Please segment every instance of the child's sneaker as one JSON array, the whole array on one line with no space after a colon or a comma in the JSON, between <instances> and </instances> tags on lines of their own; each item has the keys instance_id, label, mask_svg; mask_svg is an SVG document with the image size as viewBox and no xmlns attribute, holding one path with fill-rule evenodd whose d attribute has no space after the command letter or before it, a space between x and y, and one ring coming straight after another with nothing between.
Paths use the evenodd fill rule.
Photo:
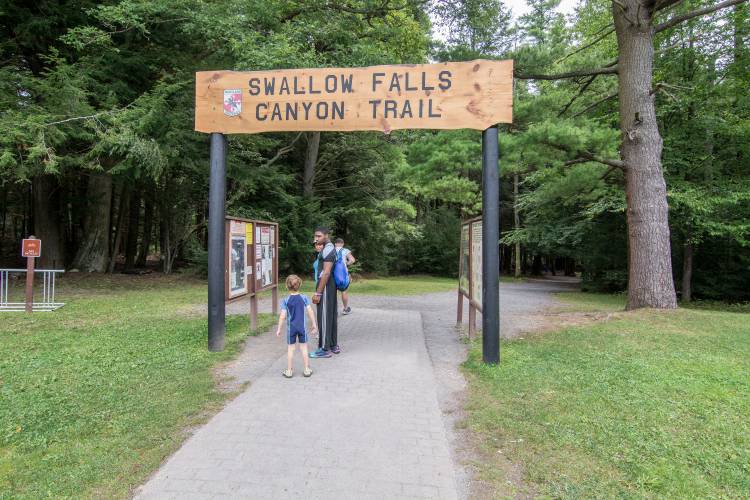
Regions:
<instances>
[{"instance_id":1,"label":"child's sneaker","mask_svg":"<svg viewBox=\"0 0 750 500\"><path fill-rule=\"evenodd\" d=\"M313 372L310 368L306 368L303 373L304 378L305 377L309 377L311 376Z\"/></svg>"},{"instance_id":2,"label":"child's sneaker","mask_svg":"<svg viewBox=\"0 0 750 500\"><path fill-rule=\"evenodd\" d=\"M310 353L309 352L309 357L312 358L328 358L332 357L330 352L322 348Z\"/></svg>"},{"instance_id":3,"label":"child's sneaker","mask_svg":"<svg viewBox=\"0 0 750 500\"><path fill-rule=\"evenodd\" d=\"M288 369L282 372L282 375L286 378L292 378L293 376L293 371ZM306 374L305 376L307 376Z\"/></svg>"},{"instance_id":4,"label":"child's sneaker","mask_svg":"<svg viewBox=\"0 0 750 500\"><path fill-rule=\"evenodd\" d=\"M337 345L336 345L332 347L331 351L335 354L339 354L341 351L339 346Z\"/></svg>"}]
</instances>

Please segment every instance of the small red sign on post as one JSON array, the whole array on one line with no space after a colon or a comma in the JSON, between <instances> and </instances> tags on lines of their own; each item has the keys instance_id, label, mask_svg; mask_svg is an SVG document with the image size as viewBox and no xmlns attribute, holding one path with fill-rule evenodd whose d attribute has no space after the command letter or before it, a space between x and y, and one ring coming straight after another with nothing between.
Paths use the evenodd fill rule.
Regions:
<instances>
[{"instance_id":1,"label":"small red sign on post","mask_svg":"<svg viewBox=\"0 0 750 500\"><path fill-rule=\"evenodd\" d=\"M37 258L41 256L41 240L37 239L22 239L22 257L33 258Z\"/></svg>"},{"instance_id":2,"label":"small red sign on post","mask_svg":"<svg viewBox=\"0 0 750 500\"><path fill-rule=\"evenodd\" d=\"M31 313L33 310L33 293L34 271L35 264L34 259L40 257L41 253L41 240L37 239L32 235L30 238L22 240L22 256L27 258L26 292L25 308L26 312Z\"/></svg>"}]
</instances>

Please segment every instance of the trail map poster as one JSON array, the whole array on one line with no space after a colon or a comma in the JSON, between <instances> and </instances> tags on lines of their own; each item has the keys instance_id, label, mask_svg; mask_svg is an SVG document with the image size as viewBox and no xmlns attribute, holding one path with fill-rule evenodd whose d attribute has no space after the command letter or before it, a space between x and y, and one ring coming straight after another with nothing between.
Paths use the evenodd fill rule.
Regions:
<instances>
[{"instance_id":1,"label":"trail map poster","mask_svg":"<svg viewBox=\"0 0 750 500\"><path fill-rule=\"evenodd\" d=\"M244 235L231 235L231 246L229 250L230 256L229 283L229 297L235 297L247 293L246 272L246 239Z\"/></svg>"},{"instance_id":2,"label":"trail map poster","mask_svg":"<svg viewBox=\"0 0 750 500\"><path fill-rule=\"evenodd\" d=\"M471 299L481 311L482 305L482 221L478 220L471 223L471 280L472 292Z\"/></svg>"},{"instance_id":3,"label":"trail map poster","mask_svg":"<svg viewBox=\"0 0 750 500\"><path fill-rule=\"evenodd\" d=\"M483 130L498 123L512 123L513 61L475 60L432 64L392 65L352 68L317 68L242 72L226 71L204 71L196 73L195 102L195 131L211 133L258 133L272 131L333 131L378 130L386 133L398 129L472 129Z\"/></svg>"},{"instance_id":4,"label":"trail map poster","mask_svg":"<svg viewBox=\"0 0 750 500\"><path fill-rule=\"evenodd\" d=\"M469 224L462 225L460 248L459 279L459 291L468 297L470 292L470 282L469 278L470 264L469 230Z\"/></svg>"}]
</instances>

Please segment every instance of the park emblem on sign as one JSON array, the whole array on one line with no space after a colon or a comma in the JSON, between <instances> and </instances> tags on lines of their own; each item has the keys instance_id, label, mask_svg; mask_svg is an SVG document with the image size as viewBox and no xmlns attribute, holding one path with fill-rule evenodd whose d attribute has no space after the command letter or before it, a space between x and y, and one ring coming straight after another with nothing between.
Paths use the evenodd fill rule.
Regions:
<instances>
[{"instance_id":1,"label":"park emblem on sign","mask_svg":"<svg viewBox=\"0 0 750 500\"><path fill-rule=\"evenodd\" d=\"M223 104L224 110L224 114L231 117L240 115L242 108L242 89L228 89L224 91L224 99Z\"/></svg>"}]
</instances>

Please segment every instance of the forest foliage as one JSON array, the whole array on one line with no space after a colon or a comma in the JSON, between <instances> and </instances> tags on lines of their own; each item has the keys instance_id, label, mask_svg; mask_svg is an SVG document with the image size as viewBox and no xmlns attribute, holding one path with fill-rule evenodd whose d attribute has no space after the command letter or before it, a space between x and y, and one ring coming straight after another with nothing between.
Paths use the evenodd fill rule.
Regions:
<instances>
[{"instance_id":1,"label":"forest foliage","mask_svg":"<svg viewBox=\"0 0 750 500\"><path fill-rule=\"evenodd\" d=\"M0 2L0 256L3 267L19 266L18 241L31 233L45 240L42 266L93 271L134 271L151 265L169 273L178 265L200 266L205 260L208 183L208 136L193 132L194 72L209 69L255 70L277 68L357 66L448 61L480 58L513 59L518 70L554 73L593 67L618 56L610 1L584 1L567 17L558 12L557 0L528 0L529 12L516 17L501 0L332 0L327 2L292 0L139 0L26 2L4 0ZM275 133L229 137L227 208L231 215L277 220L282 226L282 271L307 271L311 254L310 235L314 226L327 223L354 250L363 272L456 275L460 220L481 212L481 144L478 130L334 133ZM653 94L663 143L662 166L667 186L674 279L678 289L700 298L750 301L750 120L750 25L745 2L667 27L655 35ZM580 271L587 289L618 291L627 287L628 249L624 172L597 160L617 157L620 146L617 87L612 78L585 76L560 80L518 79L515 84L514 124L501 127L502 269L512 274L517 251L522 273ZM658 13L658 22L712 4L705 0L672 2Z\"/></svg>"}]
</instances>

